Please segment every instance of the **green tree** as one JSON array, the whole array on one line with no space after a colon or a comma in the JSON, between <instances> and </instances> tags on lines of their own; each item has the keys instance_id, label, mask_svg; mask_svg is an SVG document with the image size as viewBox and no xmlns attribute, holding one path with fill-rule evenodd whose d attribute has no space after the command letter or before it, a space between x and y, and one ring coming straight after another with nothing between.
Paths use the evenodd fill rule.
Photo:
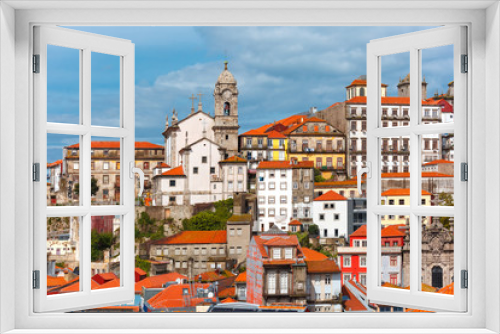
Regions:
<instances>
[{"instance_id":1,"label":"green tree","mask_svg":"<svg viewBox=\"0 0 500 334\"><path fill-rule=\"evenodd\" d=\"M148 261L142 259L137 256L136 255L135 262L135 267L143 269L147 274L148 277L150 272L151 267L151 263Z\"/></svg>"},{"instance_id":2,"label":"green tree","mask_svg":"<svg viewBox=\"0 0 500 334\"><path fill-rule=\"evenodd\" d=\"M325 180L325 179L322 175L320 170L316 168L314 170L314 174L315 182L324 182Z\"/></svg>"},{"instance_id":3,"label":"green tree","mask_svg":"<svg viewBox=\"0 0 500 334\"><path fill-rule=\"evenodd\" d=\"M111 249L111 247L115 242L115 238L112 232L106 232L100 233L95 230L91 232L91 258L93 262L100 261L104 260L104 251Z\"/></svg>"},{"instance_id":4,"label":"green tree","mask_svg":"<svg viewBox=\"0 0 500 334\"><path fill-rule=\"evenodd\" d=\"M441 206L454 206L454 200L452 195L447 193L443 192L439 194L438 199L438 205ZM443 225L444 228L449 229L450 227L450 218L448 217L440 217L440 221Z\"/></svg>"},{"instance_id":5,"label":"green tree","mask_svg":"<svg viewBox=\"0 0 500 334\"><path fill-rule=\"evenodd\" d=\"M315 236L319 235L319 228L316 224L313 224L309 225L308 231L310 235Z\"/></svg>"},{"instance_id":6,"label":"green tree","mask_svg":"<svg viewBox=\"0 0 500 334\"><path fill-rule=\"evenodd\" d=\"M215 212L209 211L203 211L195 215L190 219L184 219L182 223L183 225L183 230L188 231L199 231L222 230L226 230L226 224L227 220L231 217L232 213L233 205L233 199L225 200L214 202Z\"/></svg>"},{"instance_id":7,"label":"green tree","mask_svg":"<svg viewBox=\"0 0 500 334\"><path fill-rule=\"evenodd\" d=\"M99 190L99 186L97 184L98 180L94 178L92 178L91 181L91 195L94 196L96 195ZM75 183L73 190L74 193L78 195L80 191L79 188L79 183Z\"/></svg>"}]
</instances>

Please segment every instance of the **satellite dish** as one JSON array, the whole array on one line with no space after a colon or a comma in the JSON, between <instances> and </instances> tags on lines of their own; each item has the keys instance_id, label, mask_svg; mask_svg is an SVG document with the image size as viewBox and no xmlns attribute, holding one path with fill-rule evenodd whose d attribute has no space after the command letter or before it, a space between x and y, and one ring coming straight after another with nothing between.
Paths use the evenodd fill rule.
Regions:
<instances>
[{"instance_id":1,"label":"satellite dish","mask_svg":"<svg viewBox=\"0 0 500 334\"><path fill-rule=\"evenodd\" d=\"M209 292L208 295L209 298L213 298L214 297L214 293L213 292Z\"/></svg>"}]
</instances>

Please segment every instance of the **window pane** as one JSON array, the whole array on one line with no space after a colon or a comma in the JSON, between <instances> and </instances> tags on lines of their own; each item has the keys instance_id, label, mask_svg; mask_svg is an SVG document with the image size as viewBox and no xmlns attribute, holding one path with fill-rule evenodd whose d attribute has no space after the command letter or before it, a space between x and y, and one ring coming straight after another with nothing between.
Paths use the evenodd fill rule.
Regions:
<instances>
[{"instance_id":1,"label":"window pane","mask_svg":"<svg viewBox=\"0 0 500 334\"><path fill-rule=\"evenodd\" d=\"M385 216L381 216L382 225L381 236L380 243L381 241L380 268L381 286L392 288L396 288L407 287L403 285L403 272L406 267L407 270L406 274L409 274L410 263L409 260L410 259L409 255L410 251L408 246L405 246L405 238L409 230L409 215L387 215ZM388 221L387 217L389 217L390 225L384 226L384 221Z\"/></svg>"},{"instance_id":2,"label":"window pane","mask_svg":"<svg viewBox=\"0 0 500 334\"><path fill-rule=\"evenodd\" d=\"M454 270L454 217L421 217L422 221L422 237L421 241L422 251L421 256L422 260L421 264L422 280L421 291L431 292L436 293L453 294Z\"/></svg>"},{"instance_id":3,"label":"window pane","mask_svg":"<svg viewBox=\"0 0 500 334\"><path fill-rule=\"evenodd\" d=\"M121 173L120 159L121 149L120 139L116 138L98 137L92 137L91 154L91 177L92 175L91 185L92 205L120 205Z\"/></svg>"},{"instance_id":4,"label":"window pane","mask_svg":"<svg viewBox=\"0 0 500 334\"><path fill-rule=\"evenodd\" d=\"M91 99L92 103L91 120L92 125L120 127L120 57L116 56L92 52L91 59L92 73L91 71L92 89Z\"/></svg>"},{"instance_id":5,"label":"window pane","mask_svg":"<svg viewBox=\"0 0 500 334\"><path fill-rule=\"evenodd\" d=\"M121 220L120 216L109 215L105 216L91 216L91 260L92 290L111 288L120 286L120 225Z\"/></svg>"},{"instance_id":6,"label":"window pane","mask_svg":"<svg viewBox=\"0 0 500 334\"><path fill-rule=\"evenodd\" d=\"M410 205L410 180L409 176L410 164L409 138L405 136L395 136L393 137L386 137L380 138L381 154L380 171L381 169L381 187L382 189L380 205Z\"/></svg>"},{"instance_id":7,"label":"window pane","mask_svg":"<svg viewBox=\"0 0 500 334\"><path fill-rule=\"evenodd\" d=\"M47 45L47 122L80 124L80 50L51 45Z\"/></svg>"},{"instance_id":8,"label":"window pane","mask_svg":"<svg viewBox=\"0 0 500 334\"><path fill-rule=\"evenodd\" d=\"M80 291L79 279L80 265L79 259L80 249L80 241L81 229L80 227L81 217L47 217L47 295L53 295Z\"/></svg>"},{"instance_id":9,"label":"window pane","mask_svg":"<svg viewBox=\"0 0 500 334\"><path fill-rule=\"evenodd\" d=\"M445 123L454 123L454 77L453 62L454 60L453 45L444 46L421 50L422 68L422 94L425 101L422 106L422 124Z\"/></svg>"},{"instance_id":10,"label":"window pane","mask_svg":"<svg viewBox=\"0 0 500 334\"><path fill-rule=\"evenodd\" d=\"M421 136L422 158L422 196L419 204L424 206L428 205L437 206L454 206L454 162L443 158L441 149L443 141L447 139L443 138L450 134L431 134ZM453 150L451 150L451 155L453 155Z\"/></svg>"},{"instance_id":11,"label":"window pane","mask_svg":"<svg viewBox=\"0 0 500 334\"><path fill-rule=\"evenodd\" d=\"M74 148L79 146L79 136L74 135L51 134L50 132L47 136L47 206L72 206L79 205L80 192L79 190L80 170L79 150Z\"/></svg>"},{"instance_id":12,"label":"window pane","mask_svg":"<svg viewBox=\"0 0 500 334\"><path fill-rule=\"evenodd\" d=\"M410 118L409 112L410 102L410 70L409 59L410 61L409 51L404 53L382 56L381 59L381 76L382 80L381 93L381 122L380 126L390 128L395 127L408 126Z\"/></svg>"}]
</instances>

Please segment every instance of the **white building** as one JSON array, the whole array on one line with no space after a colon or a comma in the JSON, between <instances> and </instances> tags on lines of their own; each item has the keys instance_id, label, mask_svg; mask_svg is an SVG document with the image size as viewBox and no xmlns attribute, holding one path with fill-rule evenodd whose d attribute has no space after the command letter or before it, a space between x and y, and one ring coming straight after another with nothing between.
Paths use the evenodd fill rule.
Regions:
<instances>
[{"instance_id":1,"label":"white building","mask_svg":"<svg viewBox=\"0 0 500 334\"><path fill-rule=\"evenodd\" d=\"M257 196L259 231L266 231L271 227L275 225L282 230L288 230L288 224L291 220L292 214L292 167L289 161L261 161L257 168Z\"/></svg>"},{"instance_id":2,"label":"white building","mask_svg":"<svg viewBox=\"0 0 500 334\"><path fill-rule=\"evenodd\" d=\"M236 193L247 192L248 184L248 171L247 160L236 156L226 159L219 162L221 171L223 200L233 198L235 192Z\"/></svg>"},{"instance_id":3,"label":"white building","mask_svg":"<svg viewBox=\"0 0 500 334\"><path fill-rule=\"evenodd\" d=\"M313 222L318 226L320 233L320 239L327 238L336 238L343 237L347 238L348 234L348 206L347 198L333 191L329 191L313 200Z\"/></svg>"}]
</instances>

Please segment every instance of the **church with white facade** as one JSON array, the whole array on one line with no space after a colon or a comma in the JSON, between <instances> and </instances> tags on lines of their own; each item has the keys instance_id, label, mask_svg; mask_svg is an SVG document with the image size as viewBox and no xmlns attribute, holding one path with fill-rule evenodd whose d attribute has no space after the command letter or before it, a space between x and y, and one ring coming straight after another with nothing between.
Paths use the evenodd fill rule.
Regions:
<instances>
[{"instance_id":1,"label":"church with white facade","mask_svg":"<svg viewBox=\"0 0 500 334\"><path fill-rule=\"evenodd\" d=\"M234 192L247 192L247 167L246 160L238 157L238 95L237 82L227 67L227 61L215 85L214 94L215 111L213 117L204 111L200 100L197 111L192 106L191 113L185 118L179 121L177 113L174 109L170 125L167 115L165 130L163 134L165 141L165 163L155 169L155 174L153 180L153 205L159 206L178 205L191 205L216 201L231 198ZM231 173L241 173L241 181L237 174L224 175Z\"/></svg>"}]
</instances>

